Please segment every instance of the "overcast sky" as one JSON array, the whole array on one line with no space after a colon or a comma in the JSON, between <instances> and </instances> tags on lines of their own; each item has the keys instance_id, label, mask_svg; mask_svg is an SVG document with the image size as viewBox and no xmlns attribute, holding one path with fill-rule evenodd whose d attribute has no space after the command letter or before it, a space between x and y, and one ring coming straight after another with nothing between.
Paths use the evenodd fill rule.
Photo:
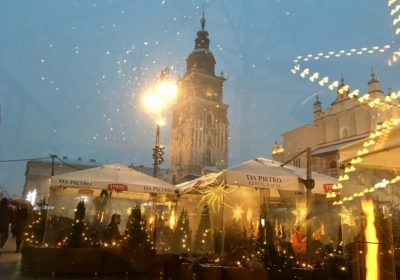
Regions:
<instances>
[{"instance_id":1,"label":"overcast sky","mask_svg":"<svg viewBox=\"0 0 400 280\"><path fill-rule=\"evenodd\" d=\"M150 117L143 112L137 98L165 66L173 68L172 77L177 78L184 73L186 56L193 50L196 33L199 29L203 2L206 10L206 29L210 32L211 48L217 61L216 72L224 71L227 79L224 86L224 100L229 106L230 135L229 148L229 166L259 156L270 157L271 144L284 132L312 121L312 101L303 102L319 90L324 108L334 99L334 93L290 72L295 56L391 44L393 50L400 47L399 41L395 35L386 0L234 0L189 1L185 0L125 0L57 1L53 0L31 1L1 1L0 2L0 96L1 112L0 135L0 160L48 156L53 153L71 158L96 159L101 163L143 164L150 167L155 128ZM330 59L308 63L308 67L338 80L342 72L350 87L366 90L371 67L373 66L384 91L389 87L400 90L399 66L387 67L390 51L385 53ZM0 163L0 183L12 194L21 192L24 181L25 162L19 163ZM161 131L162 142L168 147L170 128L168 124Z\"/></svg>"}]
</instances>

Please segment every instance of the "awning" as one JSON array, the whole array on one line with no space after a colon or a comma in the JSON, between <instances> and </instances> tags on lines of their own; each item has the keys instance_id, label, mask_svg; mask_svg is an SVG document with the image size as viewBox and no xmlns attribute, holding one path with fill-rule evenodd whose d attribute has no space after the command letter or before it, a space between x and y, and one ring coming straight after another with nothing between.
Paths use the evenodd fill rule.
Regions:
<instances>
[{"instance_id":1,"label":"awning","mask_svg":"<svg viewBox=\"0 0 400 280\"><path fill-rule=\"evenodd\" d=\"M349 141L335 144L319 148L318 148L312 152L312 156L319 156L330 153L333 153L339 150L340 148L355 142L359 141L359 139L357 139L355 140Z\"/></svg>"},{"instance_id":2,"label":"awning","mask_svg":"<svg viewBox=\"0 0 400 280\"><path fill-rule=\"evenodd\" d=\"M377 169L400 169L400 127L395 127L390 132L384 133L380 136L374 139L370 138L363 139L340 148L339 152L340 156L340 163L347 163L360 156L362 162L354 163L358 166ZM365 142L370 142L366 147ZM358 151L362 151L361 155Z\"/></svg>"},{"instance_id":3,"label":"awning","mask_svg":"<svg viewBox=\"0 0 400 280\"><path fill-rule=\"evenodd\" d=\"M172 185L168 183L135 170L131 168L118 164L111 164L79 171L66 173L54 176L51 177L51 187L64 187L85 189L102 189L119 192L130 192L153 193L175 193L176 188Z\"/></svg>"},{"instance_id":4,"label":"awning","mask_svg":"<svg viewBox=\"0 0 400 280\"><path fill-rule=\"evenodd\" d=\"M224 171L203 176L195 180L178 185L179 192L183 193L198 189L202 189L208 186L214 186L221 185L250 187L260 189L270 189L272 196L279 196L279 192L286 191L292 192L305 193L305 187L297 180L300 178L305 179L307 173L305 169L287 165L282 167L280 162L275 161L263 158L256 158L256 159L248 161ZM332 190L332 185L338 183L337 179L316 172L312 172L312 177L315 181L315 186L312 193L324 194Z\"/></svg>"}]
</instances>

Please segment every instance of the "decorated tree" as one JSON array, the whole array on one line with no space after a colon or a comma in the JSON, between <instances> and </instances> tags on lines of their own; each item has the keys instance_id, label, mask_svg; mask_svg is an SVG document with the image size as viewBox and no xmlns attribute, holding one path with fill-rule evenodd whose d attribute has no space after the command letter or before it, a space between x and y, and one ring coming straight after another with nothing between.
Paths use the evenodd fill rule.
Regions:
<instances>
[{"instance_id":1,"label":"decorated tree","mask_svg":"<svg viewBox=\"0 0 400 280\"><path fill-rule=\"evenodd\" d=\"M30 224L26 228L24 235L24 244L30 246L38 246L42 243L44 235L48 207L48 203L44 199L37 204L39 209L37 211L33 211L30 218Z\"/></svg>"},{"instance_id":2,"label":"decorated tree","mask_svg":"<svg viewBox=\"0 0 400 280\"><path fill-rule=\"evenodd\" d=\"M239 265L247 265L248 259L254 251L253 241L247 238L247 230L238 223L240 222L233 220L225 224L224 247L224 251L226 255L224 259L230 266Z\"/></svg>"},{"instance_id":3,"label":"decorated tree","mask_svg":"<svg viewBox=\"0 0 400 280\"><path fill-rule=\"evenodd\" d=\"M75 215L73 223L71 232L66 241L66 243L67 247L76 248L83 247L87 244L88 240L86 233L87 230L85 220L85 213L86 209L85 208L84 201L80 201L77 206L75 210Z\"/></svg>"},{"instance_id":4,"label":"decorated tree","mask_svg":"<svg viewBox=\"0 0 400 280\"><path fill-rule=\"evenodd\" d=\"M212 235L211 228L211 224L209 208L206 204L204 207L202 211L201 217L196 233L195 237L194 250L196 254L205 255L209 254L213 252Z\"/></svg>"},{"instance_id":5,"label":"decorated tree","mask_svg":"<svg viewBox=\"0 0 400 280\"><path fill-rule=\"evenodd\" d=\"M174 230L171 242L171 249L172 253L181 253L186 254L190 253L191 249L191 243L192 239L191 237L192 233L190 228L187 210L183 208L178 219L177 224L175 230Z\"/></svg>"},{"instance_id":6,"label":"decorated tree","mask_svg":"<svg viewBox=\"0 0 400 280\"><path fill-rule=\"evenodd\" d=\"M262 204L259 222L258 233L256 244L256 248L259 256L259 260L268 268L277 268L279 272L285 267L289 266L292 261L293 257L293 252L292 247L290 242L285 242L284 239L285 237L284 228L274 227L270 222L270 221L266 205ZM279 277L276 274L275 277Z\"/></svg>"},{"instance_id":7,"label":"decorated tree","mask_svg":"<svg viewBox=\"0 0 400 280\"><path fill-rule=\"evenodd\" d=\"M149 253L153 251L153 242L150 235L146 232L146 224L145 219L142 219L141 211L140 206L137 206L131 210L131 213L128 219L128 223L127 224L125 233L126 237L126 246L129 250L133 250L137 253Z\"/></svg>"},{"instance_id":8,"label":"decorated tree","mask_svg":"<svg viewBox=\"0 0 400 280\"><path fill-rule=\"evenodd\" d=\"M164 220L162 215L160 215L156 218L154 230L156 232L152 235L155 236L156 242L156 248L158 253L166 253L170 252L171 242L173 231L168 223Z\"/></svg>"}]
</instances>

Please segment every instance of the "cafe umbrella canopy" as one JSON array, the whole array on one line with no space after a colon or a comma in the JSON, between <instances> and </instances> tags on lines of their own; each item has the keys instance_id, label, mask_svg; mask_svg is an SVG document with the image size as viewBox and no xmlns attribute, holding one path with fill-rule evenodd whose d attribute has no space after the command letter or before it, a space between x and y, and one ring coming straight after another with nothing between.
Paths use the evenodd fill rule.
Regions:
<instances>
[{"instance_id":1,"label":"cafe umbrella canopy","mask_svg":"<svg viewBox=\"0 0 400 280\"><path fill-rule=\"evenodd\" d=\"M133 213L133 209L140 208L142 219L146 219L147 230L155 229L154 221L156 217L164 217L166 222L171 214L171 209L176 198L176 187L168 183L117 163L58 175L50 177L51 184L44 240L48 246L64 246L70 232L71 223L76 219L76 215L79 204L84 203L84 220L87 225L89 232L96 232L96 228L102 229L110 222L114 214L119 215L121 220L120 225L120 232L124 232L127 227L130 215Z\"/></svg>"},{"instance_id":2,"label":"cafe umbrella canopy","mask_svg":"<svg viewBox=\"0 0 400 280\"><path fill-rule=\"evenodd\" d=\"M280 197L283 192L294 192L298 194L305 193L306 189L299 181L299 179L306 179L306 169L296 167L289 165L281 166L282 163L264 158L256 158L233 167L221 172L208 174L197 179L177 185L179 192L184 193L189 192L193 189L200 188L212 184L217 180L222 180L224 185L229 186L238 186L269 189L271 197ZM322 195L332 191L332 186L338 183L337 179L332 177L321 174L316 172L312 172L312 177L315 181L315 186L312 193Z\"/></svg>"},{"instance_id":3,"label":"cafe umbrella canopy","mask_svg":"<svg viewBox=\"0 0 400 280\"><path fill-rule=\"evenodd\" d=\"M51 186L53 187L89 189L101 189L110 191L123 192L155 193L174 194L176 189L173 185L130 168L119 164L110 164L94 168L52 176L51 179Z\"/></svg>"}]
</instances>

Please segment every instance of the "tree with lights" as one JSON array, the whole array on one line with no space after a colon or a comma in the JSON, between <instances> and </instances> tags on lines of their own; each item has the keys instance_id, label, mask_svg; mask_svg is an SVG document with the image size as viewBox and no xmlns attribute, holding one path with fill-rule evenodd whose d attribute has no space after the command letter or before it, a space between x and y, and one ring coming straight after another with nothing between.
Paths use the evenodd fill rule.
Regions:
<instances>
[{"instance_id":1,"label":"tree with lights","mask_svg":"<svg viewBox=\"0 0 400 280\"><path fill-rule=\"evenodd\" d=\"M72 229L70 234L67 240L67 247L74 248L84 247L86 244L88 239L86 235L86 231L85 214L86 209L84 203L84 201L80 201L77 206L75 210L75 214L74 221L72 225Z\"/></svg>"},{"instance_id":2,"label":"tree with lights","mask_svg":"<svg viewBox=\"0 0 400 280\"><path fill-rule=\"evenodd\" d=\"M31 215L30 221L31 221L29 225L26 228L24 235L24 244L30 246L38 246L42 243L45 229L46 220L47 216L48 204L45 200L41 200L37 205L39 209L38 211L33 211Z\"/></svg>"},{"instance_id":3,"label":"tree with lights","mask_svg":"<svg viewBox=\"0 0 400 280\"><path fill-rule=\"evenodd\" d=\"M267 212L267 208L265 204L261 208L261 213L259 223L257 240L256 245L257 253L258 251L260 261L268 268L275 267L279 272L282 268L290 266L289 264L293 258L293 251L290 242L286 242L280 238L283 236L279 236L279 230L277 233L276 231L270 222ZM282 229L283 232L283 226Z\"/></svg>"},{"instance_id":4,"label":"tree with lights","mask_svg":"<svg viewBox=\"0 0 400 280\"><path fill-rule=\"evenodd\" d=\"M146 228L146 223L144 219L142 219L141 211L140 206L135 206L131 211L126 228L125 234L126 236L126 247L130 249L134 249L138 253L149 253L153 251L153 241L151 240L151 236L147 233Z\"/></svg>"},{"instance_id":5,"label":"tree with lights","mask_svg":"<svg viewBox=\"0 0 400 280\"><path fill-rule=\"evenodd\" d=\"M212 236L211 229L211 224L209 207L205 204L204 207L202 211L201 217L196 233L195 237L194 250L196 254L204 255L209 254L213 252Z\"/></svg>"},{"instance_id":6,"label":"tree with lights","mask_svg":"<svg viewBox=\"0 0 400 280\"><path fill-rule=\"evenodd\" d=\"M175 230L174 230L171 242L171 249L172 253L181 253L186 254L190 253L191 249L191 234L192 234L189 223L188 214L186 209L182 209L178 220L177 223Z\"/></svg>"}]
</instances>

